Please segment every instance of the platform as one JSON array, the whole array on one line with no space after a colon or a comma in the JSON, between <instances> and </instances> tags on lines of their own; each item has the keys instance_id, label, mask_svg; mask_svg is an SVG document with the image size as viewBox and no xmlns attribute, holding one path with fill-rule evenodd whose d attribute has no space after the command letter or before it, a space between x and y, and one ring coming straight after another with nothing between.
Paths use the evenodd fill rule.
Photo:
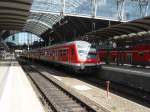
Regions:
<instances>
[{"instance_id":1,"label":"platform","mask_svg":"<svg viewBox=\"0 0 150 112\"><path fill-rule=\"evenodd\" d=\"M82 100L93 107L93 108L97 108L97 111L99 111L99 108L103 108L103 109L108 111L109 112L150 112L150 108L143 106L133 101L127 100L129 99L124 98L112 93L109 93L109 95L107 98L106 90L96 87L85 82L68 75L64 74L61 73L56 75L55 70L53 71L54 70L45 69L41 67L33 66L34 67L40 71L55 82L60 85L64 88L68 90L70 92L75 96Z\"/></svg>"},{"instance_id":2,"label":"platform","mask_svg":"<svg viewBox=\"0 0 150 112\"><path fill-rule=\"evenodd\" d=\"M150 92L150 68L146 68L131 66L125 66L109 65L102 65L102 68L98 75L98 78L106 80L108 80L118 83L129 86L137 88L145 91Z\"/></svg>"},{"instance_id":3,"label":"platform","mask_svg":"<svg viewBox=\"0 0 150 112\"><path fill-rule=\"evenodd\" d=\"M113 64L109 65L103 65L102 67L107 70L118 71L119 72L131 74L136 75L134 74L138 75L142 76L141 75L146 77L150 77L150 68L149 67L145 68L136 66L128 65L127 64L122 66L119 65L118 67L116 64Z\"/></svg>"},{"instance_id":4,"label":"platform","mask_svg":"<svg viewBox=\"0 0 150 112\"><path fill-rule=\"evenodd\" d=\"M0 112L44 112L44 108L43 108L41 103L35 93L31 85L21 67L15 59L8 58L7 60L0 60Z\"/></svg>"}]
</instances>

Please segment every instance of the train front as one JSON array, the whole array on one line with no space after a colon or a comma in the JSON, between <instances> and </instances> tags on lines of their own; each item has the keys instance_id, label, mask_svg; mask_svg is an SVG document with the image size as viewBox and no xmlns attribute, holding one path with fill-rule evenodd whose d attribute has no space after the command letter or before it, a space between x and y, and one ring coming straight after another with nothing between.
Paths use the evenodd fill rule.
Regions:
<instances>
[{"instance_id":1,"label":"train front","mask_svg":"<svg viewBox=\"0 0 150 112\"><path fill-rule=\"evenodd\" d=\"M78 57L80 65L79 67L80 72L89 73L98 72L100 70L101 66L100 60L98 56L96 48L94 47L89 43L85 43L83 44L84 43L80 44L77 45Z\"/></svg>"}]
</instances>

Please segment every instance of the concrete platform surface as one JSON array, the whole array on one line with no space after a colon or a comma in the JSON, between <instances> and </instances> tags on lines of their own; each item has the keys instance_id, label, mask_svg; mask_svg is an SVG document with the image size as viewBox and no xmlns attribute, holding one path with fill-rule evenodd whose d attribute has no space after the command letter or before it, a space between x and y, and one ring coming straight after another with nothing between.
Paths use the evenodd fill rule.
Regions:
<instances>
[{"instance_id":1,"label":"concrete platform surface","mask_svg":"<svg viewBox=\"0 0 150 112\"><path fill-rule=\"evenodd\" d=\"M125 98L124 98L112 93L109 93L109 97L107 97L106 92L106 90L96 87L85 82L75 78L71 76L66 75L61 73L56 75L55 71L49 70L50 69L45 69L40 66L41 67L35 66L33 67L37 68L41 73L43 73L48 77L52 79L52 80L56 82L63 87L66 87L68 91L69 91L76 96L78 95L82 96L79 98L83 98L84 101L87 102L89 101L84 100L84 98L89 99L96 104L96 106L104 108L108 110L108 112L150 112L150 108L143 106L135 102L129 100Z\"/></svg>"},{"instance_id":2,"label":"concrete platform surface","mask_svg":"<svg viewBox=\"0 0 150 112\"><path fill-rule=\"evenodd\" d=\"M133 66L118 66L114 64L110 65L103 65L102 68L108 70L116 71L124 73L133 74L141 76L150 77L150 68L135 67Z\"/></svg>"},{"instance_id":3,"label":"concrete platform surface","mask_svg":"<svg viewBox=\"0 0 150 112\"><path fill-rule=\"evenodd\" d=\"M31 85L22 69L18 63L18 62L13 60L13 61L8 60L6 61L0 61L0 112L44 112L44 108L43 108L41 103L35 93Z\"/></svg>"},{"instance_id":4,"label":"concrete platform surface","mask_svg":"<svg viewBox=\"0 0 150 112\"><path fill-rule=\"evenodd\" d=\"M136 88L149 92L150 92L150 68L141 68L128 66L124 66L110 65L103 65L101 70L98 75L98 78L105 80L110 80L110 81L125 85Z\"/></svg>"}]
</instances>

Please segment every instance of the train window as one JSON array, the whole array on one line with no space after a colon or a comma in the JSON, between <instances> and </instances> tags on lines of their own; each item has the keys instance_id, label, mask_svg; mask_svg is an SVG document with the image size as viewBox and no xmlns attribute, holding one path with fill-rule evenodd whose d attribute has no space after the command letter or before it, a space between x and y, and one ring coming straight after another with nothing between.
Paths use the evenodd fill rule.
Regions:
<instances>
[{"instance_id":1,"label":"train window","mask_svg":"<svg viewBox=\"0 0 150 112\"><path fill-rule=\"evenodd\" d=\"M55 50L55 56L57 56L57 50Z\"/></svg>"},{"instance_id":2,"label":"train window","mask_svg":"<svg viewBox=\"0 0 150 112\"><path fill-rule=\"evenodd\" d=\"M55 56L57 56L57 51L55 49Z\"/></svg>"},{"instance_id":3,"label":"train window","mask_svg":"<svg viewBox=\"0 0 150 112\"><path fill-rule=\"evenodd\" d=\"M50 50L49 52L49 56L53 56L51 55L52 53Z\"/></svg>"},{"instance_id":4,"label":"train window","mask_svg":"<svg viewBox=\"0 0 150 112\"><path fill-rule=\"evenodd\" d=\"M52 56L55 56L55 51L53 49L52 54Z\"/></svg>"},{"instance_id":5,"label":"train window","mask_svg":"<svg viewBox=\"0 0 150 112\"><path fill-rule=\"evenodd\" d=\"M73 56L74 54L74 49L72 47L72 51L71 52Z\"/></svg>"},{"instance_id":6,"label":"train window","mask_svg":"<svg viewBox=\"0 0 150 112\"><path fill-rule=\"evenodd\" d=\"M63 56L63 53L61 49L60 51L60 55Z\"/></svg>"},{"instance_id":7,"label":"train window","mask_svg":"<svg viewBox=\"0 0 150 112\"><path fill-rule=\"evenodd\" d=\"M61 50L58 50L58 56L61 56Z\"/></svg>"},{"instance_id":8,"label":"train window","mask_svg":"<svg viewBox=\"0 0 150 112\"><path fill-rule=\"evenodd\" d=\"M141 56L144 56L144 52L139 52L140 57Z\"/></svg>"},{"instance_id":9,"label":"train window","mask_svg":"<svg viewBox=\"0 0 150 112\"><path fill-rule=\"evenodd\" d=\"M56 50L54 50L54 56L56 56Z\"/></svg>"},{"instance_id":10,"label":"train window","mask_svg":"<svg viewBox=\"0 0 150 112\"><path fill-rule=\"evenodd\" d=\"M63 50L63 55L66 55L66 50Z\"/></svg>"},{"instance_id":11,"label":"train window","mask_svg":"<svg viewBox=\"0 0 150 112\"><path fill-rule=\"evenodd\" d=\"M45 55L47 55L47 51L45 51Z\"/></svg>"}]
</instances>

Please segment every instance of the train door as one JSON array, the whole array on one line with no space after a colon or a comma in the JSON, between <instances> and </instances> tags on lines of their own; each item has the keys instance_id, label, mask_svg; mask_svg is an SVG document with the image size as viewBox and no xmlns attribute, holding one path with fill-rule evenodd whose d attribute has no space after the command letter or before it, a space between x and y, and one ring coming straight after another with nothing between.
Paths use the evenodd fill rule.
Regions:
<instances>
[{"instance_id":1,"label":"train door","mask_svg":"<svg viewBox=\"0 0 150 112\"><path fill-rule=\"evenodd\" d=\"M55 53L55 61L58 61L58 50L56 48Z\"/></svg>"},{"instance_id":2,"label":"train door","mask_svg":"<svg viewBox=\"0 0 150 112\"><path fill-rule=\"evenodd\" d=\"M69 62L72 63L74 62L74 58L75 52L74 47L72 46L69 51Z\"/></svg>"},{"instance_id":3,"label":"train door","mask_svg":"<svg viewBox=\"0 0 150 112\"><path fill-rule=\"evenodd\" d=\"M66 62L69 63L69 49L66 49Z\"/></svg>"},{"instance_id":4,"label":"train door","mask_svg":"<svg viewBox=\"0 0 150 112\"><path fill-rule=\"evenodd\" d=\"M56 50L52 49L52 61L55 61L55 57L54 59L55 55L55 51Z\"/></svg>"},{"instance_id":5,"label":"train door","mask_svg":"<svg viewBox=\"0 0 150 112\"><path fill-rule=\"evenodd\" d=\"M132 60L133 54L131 53L127 53L127 64L132 64L133 60L133 58Z\"/></svg>"},{"instance_id":6,"label":"train door","mask_svg":"<svg viewBox=\"0 0 150 112\"><path fill-rule=\"evenodd\" d=\"M67 56L68 62L69 64L71 60L70 57L71 59L70 52L70 48L68 48L67 51Z\"/></svg>"},{"instance_id":7,"label":"train door","mask_svg":"<svg viewBox=\"0 0 150 112\"><path fill-rule=\"evenodd\" d=\"M66 63L70 62L69 61L69 49L67 48L66 47L63 51L63 61Z\"/></svg>"}]
</instances>

